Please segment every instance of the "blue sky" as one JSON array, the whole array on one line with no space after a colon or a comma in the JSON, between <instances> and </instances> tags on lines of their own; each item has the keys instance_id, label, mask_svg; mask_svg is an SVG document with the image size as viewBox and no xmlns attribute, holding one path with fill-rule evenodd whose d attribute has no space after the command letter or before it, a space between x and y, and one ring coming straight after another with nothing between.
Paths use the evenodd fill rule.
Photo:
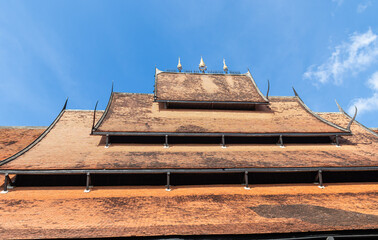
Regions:
<instances>
[{"instance_id":1,"label":"blue sky","mask_svg":"<svg viewBox=\"0 0 378 240\"><path fill-rule=\"evenodd\" d=\"M270 95L293 96L293 85L305 103L314 111L338 111L335 98L347 112L356 104L359 109L358 120L369 127L378 127L378 13L378 1L331 0L299 1L95 1L0 1L0 126L24 125L29 126L48 126L60 110L66 98L69 97L68 109L92 109L98 99L100 109L104 109L108 101L112 80L117 92L153 93L155 64L160 70L175 69L179 56L184 70L197 70L201 55L210 70L221 70L223 57L231 71L245 72L249 69L262 92L266 92L268 78L271 83Z\"/></svg>"}]
</instances>

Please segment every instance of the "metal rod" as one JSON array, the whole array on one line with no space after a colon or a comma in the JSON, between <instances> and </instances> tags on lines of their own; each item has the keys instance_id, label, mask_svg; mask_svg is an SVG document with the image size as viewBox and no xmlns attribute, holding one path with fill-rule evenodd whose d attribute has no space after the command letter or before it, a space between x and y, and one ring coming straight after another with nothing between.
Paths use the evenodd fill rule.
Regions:
<instances>
[{"instance_id":1,"label":"metal rod","mask_svg":"<svg viewBox=\"0 0 378 240\"><path fill-rule=\"evenodd\" d=\"M245 189L250 189L249 186L248 175L248 171L246 171L244 172L245 184Z\"/></svg>"},{"instance_id":2,"label":"metal rod","mask_svg":"<svg viewBox=\"0 0 378 240\"><path fill-rule=\"evenodd\" d=\"M170 184L170 172L167 172L167 180L166 191L171 191Z\"/></svg>"},{"instance_id":3,"label":"metal rod","mask_svg":"<svg viewBox=\"0 0 378 240\"><path fill-rule=\"evenodd\" d=\"M80 169L71 169L49 170L0 170L0 174L28 174L32 175L37 174L86 174L87 172L95 174L114 174L121 173L125 174L132 173L164 173L168 172L183 173L222 173L226 172L231 173L241 173L245 171L252 172L317 172L319 169L319 167L284 167L282 168L225 168L203 169L174 169L170 168L162 169ZM378 171L378 166L372 166L370 167L322 167L323 171L337 172L346 171Z\"/></svg>"},{"instance_id":4,"label":"metal rod","mask_svg":"<svg viewBox=\"0 0 378 240\"><path fill-rule=\"evenodd\" d=\"M169 148L168 139L168 135L165 135L165 141L164 148Z\"/></svg>"},{"instance_id":5,"label":"metal rod","mask_svg":"<svg viewBox=\"0 0 378 240\"><path fill-rule=\"evenodd\" d=\"M90 192L90 186L91 180L90 173L87 173L86 178L86 188L84 192Z\"/></svg>"},{"instance_id":6,"label":"metal rod","mask_svg":"<svg viewBox=\"0 0 378 240\"><path fill-rule=\"evenodd\" d=\"M172 136L220 136L224 135L227 136L232 136L255 137L262 137L281 136L279 135L286 136L309 137L328 136L335 136L336 133L189 133L183 132L185 133L175 132L98 132L94 131L92 135L100 135L123 136L163 136L167 135ZM351 133L345 133L341 132L336 134L341 135L346 135L350 137Z\"/></svg>"},{"instance_id":7,"label":"metal rod","mask_svg":"<svg viewBox=\"0 0 378 240\"><path fill-rule=\"evenodd\" d=\"M108 148L109 146L109 136L107 133L106 138L106 143L105 148Z\"/></svg>"},{"instance_id":8,"label":"metal rod","mask_svg":"<svg viewBox=\"0 0 378 240\"><path fill-rule=\"evenodd\" d=\"M225 141L225 137L226 136L222 135L222 148L226 148Z\"/></svg>"},{"instance_id":9,"label":"metal rod","mask_svg":"<svg viewBox=\"0 0 378 240\"><path fill-rule=\"evenodd\" d=\"M324 188L323 184L322 171L323 170L318 170L318 174L319 184L319 188Z\"/></svg>"}]
</instances>

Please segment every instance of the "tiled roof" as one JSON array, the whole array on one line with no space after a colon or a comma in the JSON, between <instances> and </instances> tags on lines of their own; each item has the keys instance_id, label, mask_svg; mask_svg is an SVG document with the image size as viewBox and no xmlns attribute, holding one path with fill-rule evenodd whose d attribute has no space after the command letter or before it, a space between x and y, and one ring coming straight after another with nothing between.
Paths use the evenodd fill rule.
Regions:
<instances>
[{"instance_id":1,"label":"tiled roof","mask_svg":"<svg viewBox=\"0 0 378 240\"><path fill-rule=\"evenodd\" d=\"M113 93L109 107L104 120L99 123L96 132L161 132L180 133L184 132L195 133L301 133L339 133L347 131L339 127L332 126L318 118L308 111L297 97L270 97L270 103L268 106L262 105L257 107L256 111L237 111L205 109L165 109L162 103L153 102L153 95L149 94L137 94Z\"/></svg>"},{"instance_id":2,"label":"tiled roof","mask_svg":"<svg viewBox=\"0 0 378 240\"><path fill-rule=\"evenodd\" d=\"M198 187L194 186L173 188L172 192L167 192L161 187L96 187L88 194L83 193L83 188L77 187L34 188L20 187L0 196L0 210L0 239L79 238L142 236L238 234L280 233L373 229L378 229L378 184L333 184L321 189L313 185L292 185L278 186L256 185L249 191L240 186L235 185Z\"/></svg>"},{"instance_id":3,"label":"tiled roof","mask_svg":"<svg viewBox=\"0 0 378 240\"><path fill-rule=\"evenodd\" d=\"M371 130L377 133L378 133L378 128L371 128Z\"/></svg>"},{"instance_id":4,"label":"tiled roof","mask_svg":"<svg viewBox=\"0 0 378 240\"><path fill-rule=\"evenodd\" d=\"M112 169L137 169L190 168L194 169L201 168L240 168L253 167L260 168L293 167L342 167L365 166L378 166L378 138L356 123L352 124L351 128L353 135L340 138L341 147L329 144L309 144L305 145L287 144L285 149L275 145L231 145L224 149L217 145L172 145L167 149L163 148L163 144L147 145L113 144L108 148L104 148L105 137L90 135L90 131L93 119L93 111L72 111L66 110L53 128L36 146L12 161L0 166L0 169ZM342 126L346 126L350 119L341 113L326 113L319 115Z\"/></svg>"},{"instance_id":5,"label":"tiled roof","mask_svg":"<svg viewBox=\"0 0 378 240\"><path fill-rule=\"evenodd\" d=\"M36 139L40 135L42 134L46 127L0 127L0 161L9 157L20 151Z\"/></svg>"},{"instance_id":6,"label":"tiled roof","mask_svg":"<svg viewBox=\"0 0 378 240\"><path fill-rule=\"evenodd\" d=\"M261 94L250 74L251 73L234 75L232 74L212 74L190 73L181 73L161 72L157 70L155 87L157 100L196 101L235 102L254 102L265 103L269 101Z\"/></svg>"}]
</instances>

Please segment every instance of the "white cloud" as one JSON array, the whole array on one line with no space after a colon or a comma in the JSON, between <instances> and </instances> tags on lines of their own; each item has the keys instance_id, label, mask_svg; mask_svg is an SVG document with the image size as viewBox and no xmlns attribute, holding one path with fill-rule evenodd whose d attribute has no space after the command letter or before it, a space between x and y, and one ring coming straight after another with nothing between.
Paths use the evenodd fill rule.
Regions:
<instances>
[{"instance_id":1,"label":"white cloud","mask_svg":"<svg viewBox=\"0 0 378 240\"><path fill-rule=\"evenodd\" d=\"M354 107L355 105L358 109L359 114L362 114L366 112L374 111L378 111L378 71L371 76L367 82L368 87L373 90L373 94L371 97L365 98L357 98L352 101L348 110L349 114L350 113L354 112Z\"/></svg>"},{"instance_id":2,"label":"white cloud","mask_svg":"<svg viewBox=\"0 0 378 240\"><path fill-rule=\"evenodd\" d=\"M315 84L324 84L331 81L335 84L339 85L343 82L343 78L348 74L356 74L364 70L373 63L378 60L378 35L374 34L370 28L367 32L361 34L355 33L350 36L348 42L341 43L340 45L336 46L330 57L328 58L326 62L318 66L313 65L308 68L303 77L311 81Z\"/></svg>"},{"instance_id":3,"label":"white cloud","mask_svg":"<svg viewBox=\"0 0 378 240\"><path fill-rule=\"evenodd\" d=\"M357 13L361 13L365 11L367 7L369 7L371 4L370 0L369 2L368 2L364 4L362 3L358 4L357 9Z\"/></svg>"}]
</instances>

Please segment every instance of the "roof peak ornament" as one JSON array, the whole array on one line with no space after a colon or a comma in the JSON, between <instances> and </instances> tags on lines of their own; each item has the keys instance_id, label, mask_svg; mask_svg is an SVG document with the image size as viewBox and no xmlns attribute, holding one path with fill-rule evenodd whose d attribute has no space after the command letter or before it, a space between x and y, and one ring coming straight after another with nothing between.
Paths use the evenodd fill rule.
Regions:
<instances>
[{"instance_id":1,"label":"roof peak ornament","mask_svg":"<svg viewBox=\"0 0 378 240\"><path fill-rule=\"evenodd\" d=\"M92 135L95 128L95 126L96 112L98 103L98 99L95 105L93 119L92 127L91 132Z\"/></svg>"},{"instance_id":2,"label":"roof peak ornament","mask_svg":"<svg viewBox=\"0 0 378 240\"><path fill-rule=\"evenodd\" d=\"M355 120L358 110L356 106L353 107L355 107L355 111L354 115L351 119L351 120L348 124L346 128L350 131L352 130L350 129L352 124ZM335 101L336 103L340 112L348 116L349 117L350 117L343 109L339 104L336 99Z\"/></svg>"},{"instance_id":3,"label":"roof peak ornament","mask_svg":"<svg viewBox=\"0 0 378 240\"><path fill-rule=\"evenodd\" d=\"M180 60L180 56L178 59L178 63L177 68L179 71L180 73L182 69L182 66Z\"/></svg>"},{"instance_id":4,"label":"roof peak ornament","mask_svg":"<svg viewBox=\"0 0 378 240\"><path fill-rule=\"evenodd\" d=\"M67 96L67 98L64 105L62 109L62 111L66 109L68 101L69 98Z\"/></svg>"},{"instance_id":5,"label":"roof peak ornament","mask_svg":"<svg viewBox=\"0 0 378 240\"><path fill-rule=\"evenodd\" d=\"M223 69L225 73L228 73L228 67L225 62L225 60L223 57Z\"/></svg>"},{"instance_id":6,"label":"roof peak ornament","mask_svg":"<svg viewBox=\"0 0 378 240\"><path fill-rule=\"evenodd\" d=\"M203 60L202 55L201 58L199 66L199 70L203 73L207 70L207 67Z\"/></svg>"},{"instance_id":7,"label":"roof peak ornament","mask_svg":"<svg viewBox=\"0 0 378 240\"><path fill-rule=\"evenodd\" d=\"M270 88L270 83L269 79L267 79L268 85L266 96L266 99L270 99L268 98L269 94Z\"/></svg>"}]
</instances>

